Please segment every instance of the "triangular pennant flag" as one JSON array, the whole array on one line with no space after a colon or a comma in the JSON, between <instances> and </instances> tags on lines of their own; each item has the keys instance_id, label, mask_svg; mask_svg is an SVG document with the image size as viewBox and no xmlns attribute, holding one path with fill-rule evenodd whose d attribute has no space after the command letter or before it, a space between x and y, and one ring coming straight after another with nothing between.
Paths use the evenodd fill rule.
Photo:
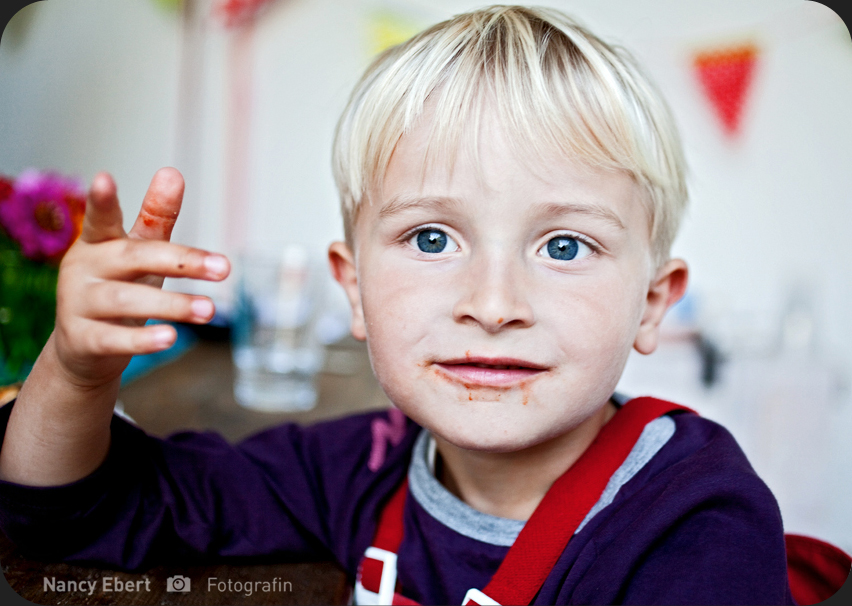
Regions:
<instances>
[{"instance_id":1,"label":"triangular pennant flag","mask_svg":"<svg viewBox=\"0 0 852 606\"><path fill-rule=\"evenodd\" d=\"M744 104L753 76L758 53L757 47L751 43L732 47L728 47L701 52L695 56L694 67L705 94L714 107L726 133L732 136L738 134Z\"/></svg>"}]
</instances>

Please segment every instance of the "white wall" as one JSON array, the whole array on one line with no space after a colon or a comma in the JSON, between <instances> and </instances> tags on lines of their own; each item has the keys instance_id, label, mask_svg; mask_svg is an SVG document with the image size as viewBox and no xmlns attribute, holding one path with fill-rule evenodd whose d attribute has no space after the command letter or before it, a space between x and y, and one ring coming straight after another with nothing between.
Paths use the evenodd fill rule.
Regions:
<instances>
[{"instance_id":1,"label":"white wall","mask_svg":"<svg viewBox=\"0 0 852 606\"><path fill-rule=\"evenodd\" d=\"M727 419L781 499L789 528L817 533L852 550L850 447L852 397L848 386L852 375L852 240L847 233L852 224L852 116L852 44L845 26L824 5L798 0L577 0L538 2L568 9L601 35L633 49L668 96L681 127L691 166L692 206L674 250L692 265L692 292L702 326L715 333L731 359L722 385L714 392L703 391L692 376L677 374L678 355L631 361L623 387L689 399L702 413ZM227 250L228 223L224 220L229 81L227 67L235 39L214 20L198 18L183 35L180 19L149 0L46 0L19 13L0 44L0 172L13 174L28 166L54 168L89 179L100 169L115 174L130 224L152 173L168 163L183 170L188 178L185 211L175 237L194 245ZM257 26L254 39L253 114L249 139L246 246L272 252L285 240L306 243L318 251L342 233L329 165L329 150L334 124L352 85L369 59L368 21L375 8L388 9L424 25L482 3L457 0L278 0ZM689 64L694 51L720 42L754 39L763 50L739 140L725 139L699 90ZM816 353L799 360L775 355L781 315L794 287L811 303L816 317ZM772 410L770 394L784 363L803 372L799 386L846 380L846 390L830 388L813 403L805 396ZM797 471L786 478L770 461L781 461L788 442L798 455ZM755 437L771 425L781 446L761 447ZM179 73L198 86L178 87ZM818 411L816 424L790 421L806 419ZM796 431L808 434L804 442L793 440ZM748 403L747 385L759 403ZM798 485L809 498L795 496Z\"/></svg>"},{"instance_id":2,"label":"white wall","mask_svg":"<svg viewBox=\"0 0 852 606\"><path fill-rule=\"evenodd\" d=\"M0 43L0 172L13 175L28 167L51 168L89 180L100 170L109 170L117 180L126 218L132 222L154 170L172 161L177 80L176 61L180 45L180 21L148 1L83 0L46 0L26 7L14 17Z\"/></svg>"}]
</instances>

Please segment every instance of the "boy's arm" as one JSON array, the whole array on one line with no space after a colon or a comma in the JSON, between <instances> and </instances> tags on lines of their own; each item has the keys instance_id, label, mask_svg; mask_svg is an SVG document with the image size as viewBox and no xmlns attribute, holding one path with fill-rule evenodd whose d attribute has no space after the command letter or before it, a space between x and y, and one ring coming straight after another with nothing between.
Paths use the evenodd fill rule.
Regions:
<instances>
[{"instance_id":1,"label":"boy's arm","mask_svg":"<svg viewBox=\"0 0 852 606\"><path fill-rule=\"evenodd\" d=\"M291 424L274 427L232 446L215 433L182 432L161 440L114 415L111 421L112 441L106 460L93 473L73 483L54 487L31 487L0 481L0 529L27 554L38 559L94 563L116 568L138 570L166 562L186 563L225 558L259 557L328 559L333 557L353 575L373 534L376 513L406 474L409 453L419 428L407 423L405 437L397 444L387 443L385 462L379 470L369 468L371 426L388 413L374 412L303 427ZM0 407L0 436L14 405Z\"/></svg>"},{"instance_id":2,"label":"boy's arm","mask_svg":"<svg viewBox=\"0 0 852 606\"><path fill-rule=\"evenodd\" d=\"M33 486L65 485L89 474L104 461L110 446L110 423L122 373L132 356L167 349L177 336L173 328L166 325L144 326L147 318L198 323L209 321L215 310L208 298L161 291L164 276L222 281L230 270L225 257L168 242L183 199L183 178L175 169L160 169L153 178L133 229L125 234L114 183L106 173L97 175L88 197L82 235L61 261L57 291L56 327L21 390L9 421L0 456L0 479Z\"/></svg>"},{"instance_id":3,"label":"boy's arm","mask_svg":"<svg viewBox=\"0 0 852 606\"><path fill-rule=\"evenodd\" d=\"M33 368L19 395L10 418L0 458L0 479L33 486L45 486L67 484L91 473L104 460L110 444L109 422L118 391L114 381L102 386L90 388L78 385L67 377L57 357L53 334Z\"/></svg>"}]
</instances>

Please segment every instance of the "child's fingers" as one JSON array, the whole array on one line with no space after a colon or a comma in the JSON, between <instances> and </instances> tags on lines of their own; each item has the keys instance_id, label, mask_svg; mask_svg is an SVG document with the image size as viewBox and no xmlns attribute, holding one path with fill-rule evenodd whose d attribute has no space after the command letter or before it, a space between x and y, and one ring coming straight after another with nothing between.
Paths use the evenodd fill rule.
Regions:
<instances>
[{"instance_id":1,"label":"child's fingers","mask_svg":"<svg viewBox=\"0 0 852 606\"><path fill-rule=\"evenodd\" d=\"M116 186L110 175L106 173L100 173L95 176L90 187L80 239L85 242L94 243L124 237L125 233L122 224L122 215L117 196Z\"/></svg>"},{"instance_id":2,"label":"child's fingers","mask_svg":"<svg viewBox=\"0 0 852 606\"><path fill-rule=\"evenodd\" d=\"M206 297L164 291L148 285L113 281L105 281L92 286L90 301L84 313L90 319L153 319L193 323L206 323L214 316L215 308L211 300Z\"/></svg>"},{"instance_id":3,"label":"child's fingers","mask_svg":"<svg viewBox=\"0 0 852 606\"><path fill-rule=\"evenodd\" d=\"M128 356L145 354L163 350L174 344L177 334L174 328L166 324L157 324L138 327L130 327L99 322L88 322L86 329L80 337L80 354L86 356Z\"/></svg>"},{"instance_id":4,"label":"child's fingers","mask_svg":"<svg viewBox=\"0 0 852 606\"><path fill-rule=\"evenodd\" d=\"M98 252L99 276L106 279L135 279L148 275L189 278L216 281L224 279L230 272L230 262L222 255L194 248L162 241L136 240L128 238L108 245L112 247Z\"/></svg>"},{"instance_id":5,"label":"child's fingers","mask_svg":"<svg viewBox=\"0 0 852 606\"><path fill-rule=\"evenodd\" d=\"M155 173L143 200L142 206L135 222L129 233L130 237L149 240L169 240L180 210L184 189L184 181L180 172L173 168L162 168Z\"/></svg>"}]
</instances>

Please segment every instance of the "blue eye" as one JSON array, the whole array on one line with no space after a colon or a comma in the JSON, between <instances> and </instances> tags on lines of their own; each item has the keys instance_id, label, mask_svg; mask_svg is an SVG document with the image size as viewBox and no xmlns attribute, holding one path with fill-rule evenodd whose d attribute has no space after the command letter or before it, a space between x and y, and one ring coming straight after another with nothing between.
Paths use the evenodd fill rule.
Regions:
<instances>
[{"instance_id":1,"label":"blue eye","mask_svg":"<svg viewBox=\"0 0 852 606\"><path fill-rule=\"evenodd\" d=\"M573 237L563 235L552 238L542 248L539 252L544 255L553 259L563 261L570 261L585 257L592 252L589 246L578 239Z\"/></svg>"},{"instance_id":2,"label":"blue eye","mask_svg":"<svg viewBox=\"0 0 852 606\"><path fill-rule=\"evenodd\" d=\"M578 243L576 239L564 237L558 237L550 240L547 244L547 252L550 257L559 260L573 260L576 256L579 249Z\"/></svg>"},{"instance_id":3,"label":"blue eye","mask_svg":"<svg viewBox=\"0 0 852 606\"><path fill-rule=\"evenodd\" d=\"M452 252L458 249L456 243L443 231L436 229L426 229L416 234L416 243L419 250L426 253L435 253Z\"/></svg>"}]
</instances>

